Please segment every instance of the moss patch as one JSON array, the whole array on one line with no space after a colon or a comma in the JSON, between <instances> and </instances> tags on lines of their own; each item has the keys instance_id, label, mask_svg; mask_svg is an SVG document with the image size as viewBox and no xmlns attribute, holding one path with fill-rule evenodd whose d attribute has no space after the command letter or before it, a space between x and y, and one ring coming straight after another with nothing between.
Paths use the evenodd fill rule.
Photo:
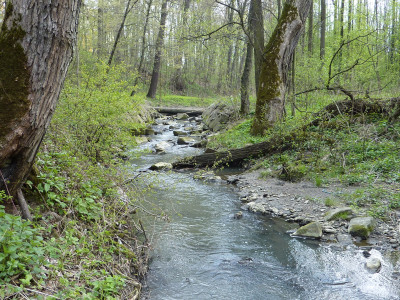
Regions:
<instances>
[{"instance_id":1,"label":"moss patch","mask_svg":"<svg viewBox=\"0 0 400 300\"><path fill-rule=\"evenodd\" d=\"M11 26L7 26L8 21L13 13L13 8L12 3L8 2L6 10L5 18L1 27L0 38L0 123L0 141L1 143L5 136L10 131L12 121L20 118L26 113L29 108L29 100L28 102L30 73L27 68L27 57L20 43L25 34L24 30L18 24L21 18L21 15L13 21Z\"/></svg>"}]
</instances>

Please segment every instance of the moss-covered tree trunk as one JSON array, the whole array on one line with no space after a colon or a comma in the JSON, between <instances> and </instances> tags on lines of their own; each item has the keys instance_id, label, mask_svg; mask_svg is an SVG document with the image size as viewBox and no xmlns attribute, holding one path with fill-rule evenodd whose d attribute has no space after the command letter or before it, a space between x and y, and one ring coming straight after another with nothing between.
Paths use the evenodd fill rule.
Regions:
<instances>
[{"instance_id":1,"label":"moss-covered tree trunk","mask_svg":"<svg viewBox=\"0 0 400 300\"><path fill-rule=\"evenodd\" d=\"M251 129L252 134L257 135L263 135L266 129L274 125L276 121L282 117L284 112L284 100L286 91L288 70L291 63L292 55L297 44L304 27L307 16L310 11L311 0L289 0L285 2L281 16L275 29L267 45L264 50L264 58L261 69L260 78L260 83L257 97L255 117Z\"/></svg>"},{"instance_id":2,"label":"moss-covered tree trunk","mask_svg":"<svg viewBox=\"0 0 400 300\"><path fill-rule=\"evenodd\" d=\"M71 59L76 38L77 24L81 0L54 0L34 1L14 0L7 3L5 16L0 33L0 168L1 172L0 181L0 189L9 191L11 195L15 196L28 175L55 108L67 71Z\"/></svg>"}]
</instances>

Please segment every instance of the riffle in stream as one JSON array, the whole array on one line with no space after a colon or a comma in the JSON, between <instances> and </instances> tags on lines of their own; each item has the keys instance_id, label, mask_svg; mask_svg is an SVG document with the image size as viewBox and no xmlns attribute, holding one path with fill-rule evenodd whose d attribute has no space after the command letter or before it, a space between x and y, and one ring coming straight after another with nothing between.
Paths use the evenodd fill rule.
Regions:
<instances>
[{"instance_id":1,"label":"riffle in stream","mask_svg":"<svg viewBox=\"0 0 400 300\"><path fill-rule=\"evenodd\" d=\"M147 175L146 180L152 187L143 200L147 209L157 212L164 211L168 216L168 220L142 215L148 236L152 236L152 250L146 289L146 299L156 300L183 299L308 299L400 299L399 284L392 274L399 266L372 249L371 254L381 259L382 267L379 273L371 274L365 268L365 258L360 250L353 246L345 250L333 247L320 245L315 241L292 238L285 232L294 226L277 218L255 215L243 210L243 216L240 220L232 218L240 209L239 197L234 188L223 181L210 182L193 179L193 172L160 172L154 171ZM141 145L142 149L153 149L155 145L163 141L168 141L171 145L164 154L146 153L139 159L132 161L134 169L145 169L159 161L170 162L183 157L201 153L202 150L183 145L176 145L177 139L167 125L158 125L154 127L161 132L153 136L151 142ZM188 126L188 122L178 121L178 127Z\"/></svg>"}]
</instances>

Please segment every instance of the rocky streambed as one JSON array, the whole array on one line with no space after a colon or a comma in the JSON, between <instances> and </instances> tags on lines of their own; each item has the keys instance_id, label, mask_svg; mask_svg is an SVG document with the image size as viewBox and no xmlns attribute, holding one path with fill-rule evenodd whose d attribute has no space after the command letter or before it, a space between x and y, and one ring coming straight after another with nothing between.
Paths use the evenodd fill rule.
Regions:
<instances>
[{"instance_id":1,"label":"rocky streambed","mask_svg":"<svg viewBox=\"0 0 400 300\"><path fill-rule=\"evenodd\" d=\"M157 205L172 205L181 216L170 223L166 232L165 225L156 225L160 240L154 252L149 279L150 299L167 299L165 295L191 295L199 292L195 299L208 299L212 296L230 300L227 295L233 296L224 288L224 280L233 280L231 275L238 276L238 287L254 289L240 281L264 279L257 289L247 294L237 291L240 299L264 299L265 291L272 292L270 299L312 299L311 294L323 299L396 299L400 292L395 282L400 275L398 260L399 235L395 217L391 222L367 219L372 222L367 231L349 231L355 218L364 217L365 213L346 207L327 207L322 200L346 192L348 188L339 186L319 187L307 182L291 183L272 178L262 180L258 171L229 175L202 171L164 172L172 167L171 163L178 158L203 152L207 137L212 134L202 122L202 118L182 114L177 116L163 116L157 119L150 133L151 141L144 144L151 152L138 165L156 171L166 182L165 186L178 185L177 191L170 192L163 186L157 188L162 193L157 195ZM236 262L242 266L252 267L254 274L242 273L230 263ZM281 295L279 291L271 291L269 287L263 285L265 280L288 291ZM261 267L267 262L277 261L267 268L271 274L267 275ZM231 193L226 182L235 187ZM297 230L306 224L307 231ZM257 216L266 216L260 223ZM329 286L341 286L336 291ZM281 273L284 268L290 275ZM277 220L284 220L287 225ZM209 289L214 286L215 292ZM177 280L183 275L182 281ZM292 282L287 282L288 277Z\"/></svg>"}]
</instances>

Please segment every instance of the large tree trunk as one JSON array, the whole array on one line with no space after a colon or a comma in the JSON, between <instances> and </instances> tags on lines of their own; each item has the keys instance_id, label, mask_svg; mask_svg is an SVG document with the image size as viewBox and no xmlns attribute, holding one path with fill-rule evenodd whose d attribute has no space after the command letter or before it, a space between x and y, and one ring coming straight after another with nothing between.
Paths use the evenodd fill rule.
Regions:
<instances>
[{"instance_id":1,"label":"large tree trunk","mask_svg":"<svg viewBox=\"0 0 400 300\"><path fill-rule=\"evenodd\" d=\"M155 54L153 71L151 79L151 81L147 97L151 98L155 98L160 73L161 61L161 56L164 39L165 27L167 15L167 8L168 0L164 0L162 4L161 11L161 16L159 32L157 37Z\"/></svg>"},{"instance_id":2,"label":"large tree trunk","mask_svg":"<svg viewBox=\"0 0 400 300\"><path fill-rule=\"evenodd\" d=\"M304 28L306 18L310 11L311 0L287 0L283 9L282 15L265 49L263 62L260 77L260 85L257 97L255 117L252 126L251 132L255 135L262 135L267 128L271 127L283 116L284 110L284 99L286 91L288 69L291 62L292 55Z\"/></svg>"},{"instance_id":3,"label":"large tree trunk","mask_svg":"<svg viewBox=\"0 0 400 300\"><path fill-rule=\"evenodd\" d=\"M81 0L53 0L35 1L13 0L8 3L0 35L0 132L0 168L1 172L0 189L8 189L11 195L15 197L24 182L30 170L55 108L71 59L75 42L80 4Z\"/></svg>"}]
</instances>

